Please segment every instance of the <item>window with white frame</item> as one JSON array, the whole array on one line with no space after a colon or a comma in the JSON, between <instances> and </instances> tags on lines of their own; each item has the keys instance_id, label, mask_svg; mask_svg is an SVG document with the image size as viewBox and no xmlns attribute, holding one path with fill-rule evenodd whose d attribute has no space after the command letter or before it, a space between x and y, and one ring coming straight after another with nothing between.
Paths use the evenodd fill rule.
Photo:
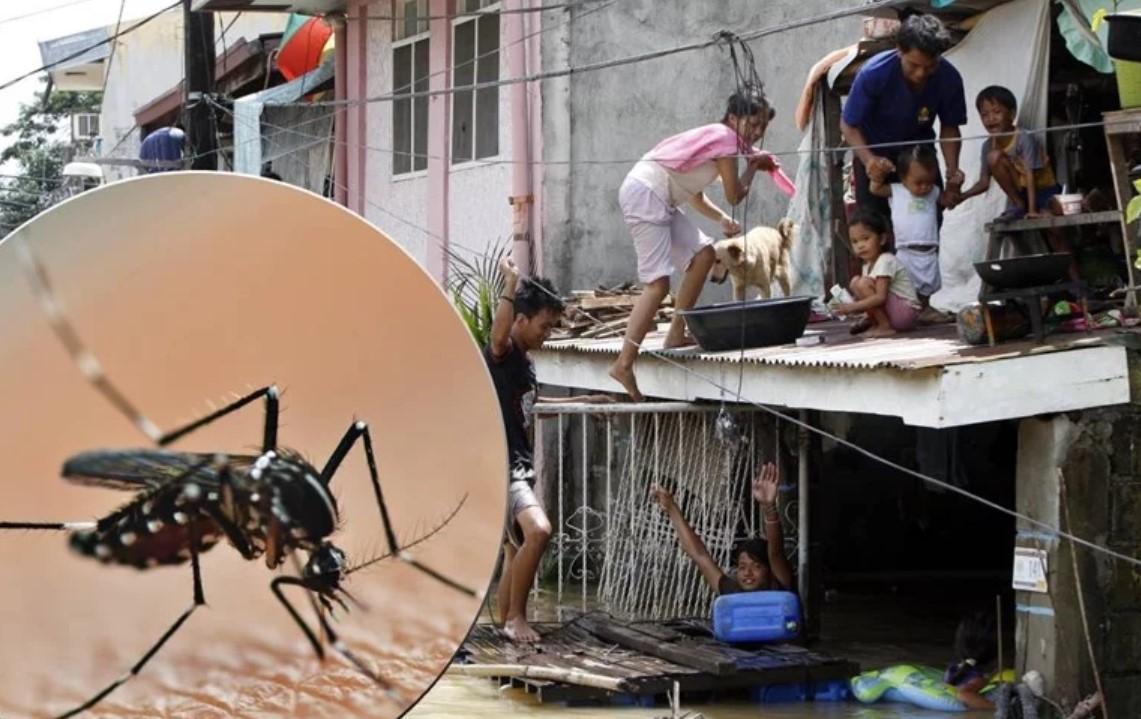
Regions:
<instances>
[{"instance_id":1,"label":"window with white frame","mask_svg":"<svg viewBox=\"0 0 1141 719\"><path fill-rule=\"evenodd\" d=\"M393 94L428 91L429 38L428 0L393 0ZM393 103L393 175L405 174L427 169L428 96L396 98Z\"/></svg>"},{"instance_id":2,"label":"window with white frame","mask_svg":"<svg viewBox=\"0 0 1141 719\"><path fill-rule=\"evenodd\" d=\"M453 22L453 73L452 138L451 155L453 164L497 156L499 152L499 87L495 86L465 90L461 88L499 80L500 15L496 11L476 16L465 16L460 13L498 9L499 3L494 0L456 0L457 16Z\"/></svg>"}]
</instances>

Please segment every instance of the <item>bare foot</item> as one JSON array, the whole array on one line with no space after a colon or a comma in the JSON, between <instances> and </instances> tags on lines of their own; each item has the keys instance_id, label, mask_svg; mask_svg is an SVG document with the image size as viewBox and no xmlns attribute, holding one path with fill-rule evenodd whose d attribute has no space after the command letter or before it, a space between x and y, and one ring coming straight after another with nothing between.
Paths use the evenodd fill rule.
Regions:
<instances>
[{"instance_id":1,"label":"bare foot","mask_svg":"<svg viewBox=\"0 0 1141 719\"><path fill-rule=\"evenodd\" d=\"M641 402L644 398L638 389L635 376L632 368L620 366L617 361L610 366L609 375L621 385L634 402Z\"/></svg>"},{"instance_id":2,"label":"bare foot","mask_svg":"<svg viewBox=\"0 0 1141 719\"><path fill-rule=\"evenodd\" d=\"M880 327L876 326L869 329L864 333L866 337L887 337L896 334L896 330L890 327Z\"/></svg>"},{"instance_id":3,"label":"bare foot","mask_svg":"<svg viewBox=\"0 0 1141 719\"><path fill-rule=\"evenodd\" d=\"M865 316L852 325L849 330L850 334L857 335L865 332L874 326L873 320Z\"/></svg>"},{"instance_id":4,"label":"bare foot","mask_svg":"<svg viewBox=\"0 0 1141 719\"><path fill-rule=\"evenodd\" d=\"M522 616L517 616L506 621L503 626L503 631L513 642L528 643L538 643L541 639L541 635L532 628Z\"/></svg>"},{"instance_id":5,"label":"bare foot","mask_svg":"<svg viewBox=\"0 0 1141 719\"><path fill-rule=\"evenodd\" d=\"M683 334L681 337L676 339L669 335L663 340L663 349L671 349L696 345L697 341L689 334Z\"/></svg>"}]
</instances>

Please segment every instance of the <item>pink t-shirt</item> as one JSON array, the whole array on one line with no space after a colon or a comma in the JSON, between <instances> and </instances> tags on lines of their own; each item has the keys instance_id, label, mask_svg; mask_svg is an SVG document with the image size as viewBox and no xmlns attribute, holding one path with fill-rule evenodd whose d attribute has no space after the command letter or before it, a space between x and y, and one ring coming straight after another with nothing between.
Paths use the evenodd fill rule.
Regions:
<instances>
[{"instance_id":1,"label":"pink t-shirt","mask_svg":"<svg viewBox=\"0 0 1141 719\"><path fill-rule=\"evenodd\" d=\"M665 139L652 149L644 158L656 161L674 172L687 172L703 162L723 157L758 154L759 150L745 142L736 132L723 123L718 122L691 129Z\"/></svg>"}]
</instances>

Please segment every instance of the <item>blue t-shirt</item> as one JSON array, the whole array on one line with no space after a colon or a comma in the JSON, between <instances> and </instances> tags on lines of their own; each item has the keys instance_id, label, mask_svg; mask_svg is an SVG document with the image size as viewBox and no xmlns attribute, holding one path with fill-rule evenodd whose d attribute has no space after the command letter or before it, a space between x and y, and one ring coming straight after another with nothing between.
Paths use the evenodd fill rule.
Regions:
<instances>
[{"instance_id":1,"label":"blue t-shirt","mask_svg":"<svg viewBox=\"0 0 1141 719\"><path fill-rule=\"evenodd\" d=\"M904 79L900 54L894 49L879 53L868 60L858 73L843 108L843 119L846 124L860 129L869 144L934 140L933 124L937 116L942 126L962 126L968 121L962 78L956 68L945 59L940 59L935 71L920 90L916 91ZM900 148L884 148L879 152L890 156L897 153Z\"/></svg>"}]
</instances>

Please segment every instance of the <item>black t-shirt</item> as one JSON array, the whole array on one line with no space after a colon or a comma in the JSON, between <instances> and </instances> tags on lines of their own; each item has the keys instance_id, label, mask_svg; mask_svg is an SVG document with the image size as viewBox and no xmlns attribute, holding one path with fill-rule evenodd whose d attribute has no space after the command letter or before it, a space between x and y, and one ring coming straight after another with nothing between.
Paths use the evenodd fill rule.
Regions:
<instances>
[{"instance_id":1,"label":"black t-shirt","mask_svg":"<svg viewBox=\"0 0 1141 719\"><path fill-rule=\"evenodd\" d=\"M510 350L502 357L497 359L492 356L490 346L484 347L484 356L495 386L504 421L509 457L509 465L514 475L522 471L529 477L532 471L532 442L529 434L533 413L533 407L537 393L536 378L532 361L525 352L521 350L512 341Z\"/></svg>"}]
</instances>

